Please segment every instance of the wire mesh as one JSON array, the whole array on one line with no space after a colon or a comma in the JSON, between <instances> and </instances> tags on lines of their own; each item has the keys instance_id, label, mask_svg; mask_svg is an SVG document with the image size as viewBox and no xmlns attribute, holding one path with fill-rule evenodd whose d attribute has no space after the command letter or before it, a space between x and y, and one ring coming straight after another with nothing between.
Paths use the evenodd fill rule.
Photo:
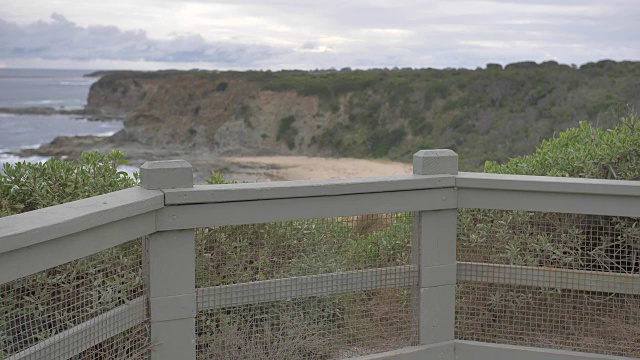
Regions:
<instances>
[{"instance_id":1,"label":"wire mesh","mask_svg":"<svg viewBox=\"0 0 640 360\"><path fill-rule=\"evenodd\" d=\"M640 231L638 218L516 211L460 209L458 213L458 240L457 244L458 278L456 309L456 339L541 347L635 357L640 357Z\"/></svg>"},{"instance_id":2,"label":"wire mesh","mask_svg":"<svg viewBox=\"0 0 640 360\"><path fill-rule=\"evenodd\" d=\"M149 339L145 299L145 283L141 240L138 239L56 267L0 285L0 358L33 359L39 358L56 359L143 359L149 348Z\"/></svg>"},{"instance_id":3,"label":"wire mesh","mask_svg":"<svg viewBox=\"0 0 640 360\"><path fill-rule=\"evenodd\" d=\"M197 325L199 359L339 359L385 351L415 344L417 328L412 302L418 280L417 268L411 265L411 213L358 216L198 229L196 233L196 283L199 293Z\"/></svg>"}]
</instances>

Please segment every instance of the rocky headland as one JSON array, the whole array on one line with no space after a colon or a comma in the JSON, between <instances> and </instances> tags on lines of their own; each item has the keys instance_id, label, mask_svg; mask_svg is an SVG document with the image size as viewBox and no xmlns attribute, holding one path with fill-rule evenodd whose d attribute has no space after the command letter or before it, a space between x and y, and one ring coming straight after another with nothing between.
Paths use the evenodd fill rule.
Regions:
<instances>
[{"instance_id":1,"label":"rocky headland","mask_svg":"<svg viewBox=\"0 0 640 360\"><path fill-rule=\"evenodd\" d=\"M502 160L533 151L540 141L583 120L607 126L615 122L615 110L625 106L640 108L640 63L603 61L578 67L549 62L540 64L526 62L502 66L490 63L485 69L381 69L364 71L345 69L338 71L225 72L209 71L107 72L91 87L86 108L82 113L95 119L121 119L124 129L109 138L83 137L61 137L39 149L25 150L25 154L77 157L82 151L120 149L132 162L181 157L207 168L222 169L230 165L220 158L244 156L290 156L380 158L409 162L414 151L423 148L450 148L460 153L461 169L474 170L481 168L485 160Z\"/></svg>"}]
</instances>

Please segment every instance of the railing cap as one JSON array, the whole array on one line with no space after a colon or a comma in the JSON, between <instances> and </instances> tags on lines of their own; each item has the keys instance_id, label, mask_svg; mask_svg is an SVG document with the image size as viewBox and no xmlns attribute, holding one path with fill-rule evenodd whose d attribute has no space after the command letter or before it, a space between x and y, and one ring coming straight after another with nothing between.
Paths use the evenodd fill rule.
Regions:
<instances>
[{"instance_id":1,"label":"railing cap","mask_svg":"<svg viewBox=\"0 0 640 360\"><path fill-rule=\"evenodd\" d=\"M193 172L191 164L184 160L168 160L166 161L153 161L144 163L140 169L140 179L142 187L150 190L159 189L188 188L193 188Z\"/></svg>"},{"instance_id":2,"label":"railing cap","mask_svg":"<svg viewBox=\"0 0 640 360\"><path fill-rule=\"evenodd\" d=\"M421 150L415 153L413 157L413 173L417 175L436 175L441 174L458 175L458 156L454 151L447 149L434 149L432 150Z\"/></svg>"}]
</instances>

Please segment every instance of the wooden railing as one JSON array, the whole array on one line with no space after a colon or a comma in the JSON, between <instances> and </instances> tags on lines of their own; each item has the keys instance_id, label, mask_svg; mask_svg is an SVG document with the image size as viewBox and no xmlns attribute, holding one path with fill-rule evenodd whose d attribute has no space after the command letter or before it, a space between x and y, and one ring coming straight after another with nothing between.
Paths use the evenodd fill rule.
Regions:
<instances>
[{"instance_id":1,"label":"wooden railing","mask_svg":"<svg viewBox=\"0 0 640 360\"><path fill-rule=\"evenodd\" d=\"M146 321L150 321L151 359L195 359L195 321L198 310L389 287L412 286L417 292L418 346L364 358L430 359L435 358L487 359L492 358L613 359L607 356L459 341L454 340L456 279L473 277L474 281L640 295L640 276L633 275L466 262L456 264L456 210L460 208L518 210L640 217L640 182L465 173L457 173L457 154L449 150L419 151L414 157L414 175L381 178L200 186L193 186L191 165L183 161L153 162L142 166L140 187L0 219L0 285L98 252L144 236L144 254L147 265L147 294L66 331L56 334L21 352L9 355L8 359L49 359L54 354L64 353L64 358L72 357L109 337ZM195 245L194 228L413 211L413 264L372 270L358 270L202 288L195 288ZM519 276L495 278L489 275L497 271L502 273L517 272ZM580 282L566 280L580 277Z\"/></svg>"}]
</instances>

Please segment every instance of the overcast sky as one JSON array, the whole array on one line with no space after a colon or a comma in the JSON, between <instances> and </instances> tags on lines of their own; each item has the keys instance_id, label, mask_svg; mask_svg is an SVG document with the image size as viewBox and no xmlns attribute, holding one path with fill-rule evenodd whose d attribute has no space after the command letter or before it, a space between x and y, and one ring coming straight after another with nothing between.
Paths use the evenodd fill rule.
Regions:
<instances>
[{"instance_id":1,"label":"overcast sky","mask_svg":"<svg viewBox=\"0 0 640 360\"><path fill-rule=\"evenodd\" d=\"M150 69L171 68L242 69L286 69L397 67L483 67L487 62L508 63L527 60L581 64L602 59L625 60L640 60L640 0L503 0L481 1L446 0L218 0L0 0L0 67L33 67L99 69L110 68Z\"/></svg>"}]
</instances>

